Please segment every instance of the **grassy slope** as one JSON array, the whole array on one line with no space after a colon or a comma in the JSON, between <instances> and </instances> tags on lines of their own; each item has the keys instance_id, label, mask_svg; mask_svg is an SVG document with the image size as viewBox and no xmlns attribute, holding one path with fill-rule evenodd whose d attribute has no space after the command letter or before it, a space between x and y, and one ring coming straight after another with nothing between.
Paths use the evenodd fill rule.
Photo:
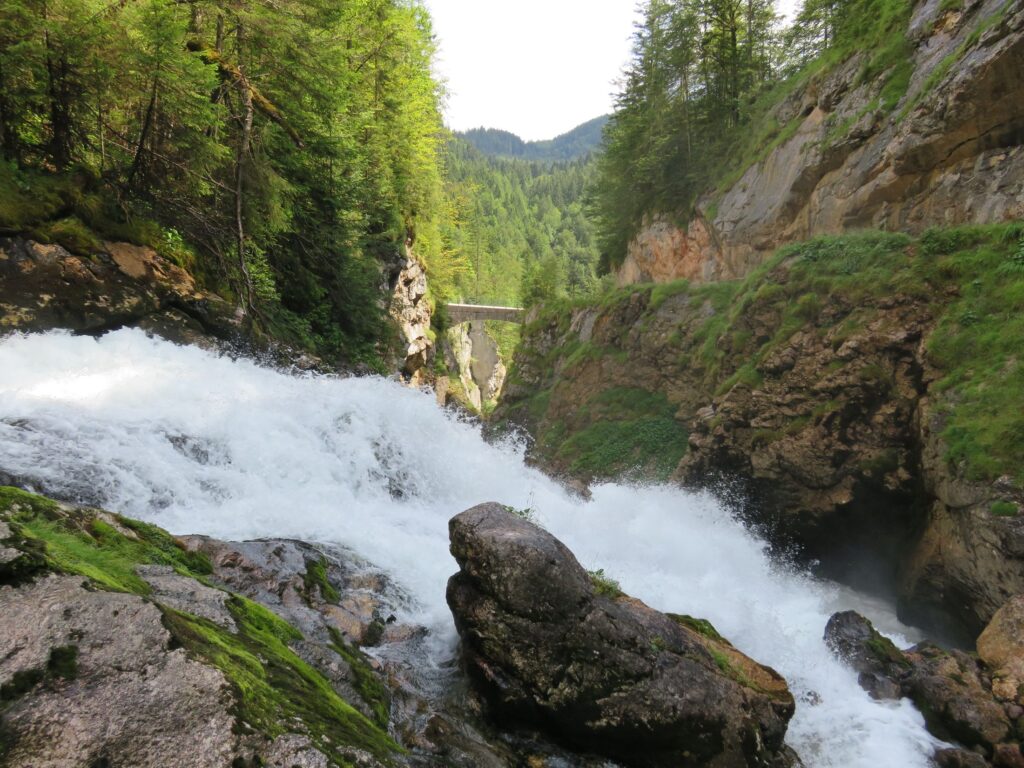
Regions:
<instances>
[{"instance_id":1,"label":"grassy slope","mask_svg":"<svg viewBox=\"0 0 1024 768\"><path fill-rule=\"evenodd\" d=\"M904 235L871 232L819 238L780 249L767 263L743 280L693 286L684 281L666 284L633 286L604 295L595 305L606 312L644 293L649 314L671 295L685 293L693 299L689 305L702 308L702 319L671 337L668 347L680 350L678 364L697 374L707 394L721 394L740 381L755 387L761 382L758 364L799 330L815 325L822 334L830 328L831 316L822 309L838 299L855 309L841 317L837 343L872 321L870 301L897 294L910 295L933 307L938 322L926 342L928 360L940 374L931 391L938 393L946 421L943 437L949 447L948 456L972 480L991 480L1005 474L1024 484L1024 411L1020 407L1024 373L1024 223L930 230L917 240ZM651 463L685 449L685 432L678 422L672 437L649 443L628 427L637 413L670 415L671 409L655 402L655 395L636 389L631 397L609 391L611 409L594 412L588 426L570 434L558 423L548 425L537 441L542 453L561 456L573 467L608 477L624 469L623 452L636 464ZM541 371L562 364L559 380L552 379L521 402L512 404L535 423L544 419L553 387L571 380L574 365L583 359L617 355L625 362L626 352L579 344L574 338L539 358L529 343L532 335L555 325L563 335L567 330L571 310L593 304L564 302L549 307L525 332L520 360ZM755 313L775 319L766 341L755 340L743 320Z\"/></svg>"},{"instance_id":2,"label":"grassy slope","mask_svg":"<svg viewBox=\"0 0 1024 768\"><path fill-rule=\"evenodd\" d=\"M373 723L335 692L326 678L298 657L288 644L303 639L299 631L262 606L235 594L227 602L239 630L233 633L205 619L161 606L166 628L192 655L222 670L234 690L238 721L269 738L295 730L297 720L316 746L339 765L347 765L338 748L357 747L383 759L401 750L386 733L387 715L380 687L359 651L337 640L339 655L353 667L360 690L377 716ZM134 571L141 564L169 565L182 575L207 583L211 567L205 556L185 551L169 534L154 526L113 515L104 520L98 512L63 509L50 500L11 488L0 488L0 518L8 521L14 536L3 543L21 550L24 555L0 569L0 584L17 584L49 571L79 574L89 579L95 588L132 593L145 597L151 592L147 584ZM136 538L125 535L118 527L132 532Z\"/></svg>"}]
</instances>

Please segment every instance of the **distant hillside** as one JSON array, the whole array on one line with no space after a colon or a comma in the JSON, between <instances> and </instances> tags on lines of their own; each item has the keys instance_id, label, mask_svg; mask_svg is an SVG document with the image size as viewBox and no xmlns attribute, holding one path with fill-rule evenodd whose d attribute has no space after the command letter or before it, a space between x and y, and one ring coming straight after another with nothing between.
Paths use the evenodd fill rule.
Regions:
<instances>
[{"instance_id":1,"label":"distant hillside","mask_svg":"<svg viewBox=\"0 0 1024 768\"><path fill-rule=\"evenodd\" d=\"M572 160L584 156L593 151L601 144L602 132L609 116L600 116L584 123L568 132L549 140L526 142L513 133L499 129L483 128L474 129L458 134L484 154L490 156L545 161L557 161Z\"/></svg>"}]
</instances>

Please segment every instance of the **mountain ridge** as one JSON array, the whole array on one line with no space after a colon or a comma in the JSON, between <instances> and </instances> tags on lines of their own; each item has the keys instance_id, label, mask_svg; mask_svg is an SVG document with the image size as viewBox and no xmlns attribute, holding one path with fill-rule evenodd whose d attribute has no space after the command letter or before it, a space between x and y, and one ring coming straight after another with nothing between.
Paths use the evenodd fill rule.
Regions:
<instances>
[{"instance_id":1,"label":"mountain ridge","mask_svg":"<svg viewBox=\"0 0 1024 768\"><path fill-rule=\"evenodd\" d=\"M492 157L501 157L543 161L569 161L583 157L594 151L601 145L603 129L608 120L608 115L602 115L585 122L566 132L547 140L526 141L513 132L502 129L480 127L455 133L458 137L466 141L483 154Z\"/></svg>"}]
</instances>

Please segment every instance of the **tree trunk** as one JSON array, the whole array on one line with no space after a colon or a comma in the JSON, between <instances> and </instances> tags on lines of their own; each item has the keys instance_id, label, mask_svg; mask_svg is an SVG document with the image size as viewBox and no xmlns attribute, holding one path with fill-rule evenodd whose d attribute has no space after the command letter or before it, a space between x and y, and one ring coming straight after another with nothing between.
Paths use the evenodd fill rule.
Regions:
<instances>
[{"instance_id":1,"label":"tree trunk","mask_svg":"<svg viewBox=\"0 0 1024 768\"><path fill-rule=\"evenodd\" d=\"M69 66L66 54L62 52L59 57L55 58L48 31L44 38L47 51L46 62L48 81L48 94L50 102L51 135L49 148L51 158L57 170L63 170L70 162L72 141L71 137L70 96L67 82Z\"/></svg>"},{"instance_id":2,"label":"tree trunk","mask_svg":"<svg viewBox=\"0 0 1024 768\"><path fill-rule=\"evenodd\" d=\"M241 54L244 49L245 35L243 22L239 20L237 31L237 38L239 57L239 70L238 84L241 112L240 118L241 123L235 170L235 218L238 261L243 283L242 288L242 297L248 310L254 310L252 284L245 256L246 241L244 223L244 183L246 159L250 151L251 137L254 113L252 92L241 59Z\"/></svg>"},{"instance_id":3,"label":"tree trunk","mask_svg":"<svg viewBox=\"0 0 1024 768\"><path fill-rule=\"evenodd\" d=\"M141 165L147 139L150 132L158 96L159 84L159 77L155 74L152 86L150 99L144 117L139 139L133 160L132 165L125 183L125 190L130 190Z\"/></svg>"},{"instance_id":4,"label":"tree trunk","mask_svg":"<svg viewBox=\"0 0 1024 768\"><path fill-rule=\"evenodd\" d=\"M13 107L13 100L8 97L8 91L2 68L0 66L0 146L2 146L2 155L5 160L12 161L18 161L18 138Z\"/></svg>"}]
</instances>

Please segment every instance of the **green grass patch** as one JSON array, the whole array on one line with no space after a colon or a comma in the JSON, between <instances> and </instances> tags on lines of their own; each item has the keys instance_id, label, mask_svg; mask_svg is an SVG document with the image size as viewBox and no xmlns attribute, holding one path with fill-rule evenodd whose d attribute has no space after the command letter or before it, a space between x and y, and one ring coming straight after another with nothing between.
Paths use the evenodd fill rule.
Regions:
<instances>
[{"instance_id":1,"label":"green grass patch","mask_svg":"<svg viewBox=\"0 0 1024 768\"><path fill-rule=\"evenodd\" d=\"M663 479L673 471L686 451L688 432L674 417L675 407L670 404L664 394L637 388L610 388L602 392L577 412L576 416L586 422L585 427L573 431L565 430L566 438L558 442L548 441L558 457L568 462L571 472L592 476L607 477L633 471Z\"/></svg>"},{"instance_id":2,"label":"green grass patch","mask_svg":"<svg viewBox=\"0 0 1024 768\"><path fill-rule=\"evenodd\" d=\"M665 301L674 296L687 293L690 288L690 284L688 280L683 279L670 282L657 284L652 287L651 292L649 306L649 310L657 310Z\"/></svg>"},{"instance_id":3,"label":"green grass patch","mask_svg":"<svg viewBox=\"0 0 1024 768\"><path fill-rule=\"evenodd\" d=\"M993 516L1002 517L1016 517L1019 513L1019 508L1016 503L1004 501L996 501L991 504L990 508L990 512Z\"/></svg>"},{"instance_id":4,"label":"green grass patch","mask_svg":"<svg viewBox=\"0 0 1024 768\"><path fill-rule=\"evenodd\" d=\"M678 624L696 632L701 635L719 643L727 642L717 631L711 622L705 619L696 618L689 615L668 613L667 616Z\"/></svg>"},{"instance_id":5,"label":"green grass patch","mask_svg":"<svg viewBox=\"0 0 1024 768\"><path fill-rule=\"evenodd\" d=\"M603 568L587 572L597 595L613 599L624 596L618 581L606 575Z\"/></svg>"}]
</instances>

